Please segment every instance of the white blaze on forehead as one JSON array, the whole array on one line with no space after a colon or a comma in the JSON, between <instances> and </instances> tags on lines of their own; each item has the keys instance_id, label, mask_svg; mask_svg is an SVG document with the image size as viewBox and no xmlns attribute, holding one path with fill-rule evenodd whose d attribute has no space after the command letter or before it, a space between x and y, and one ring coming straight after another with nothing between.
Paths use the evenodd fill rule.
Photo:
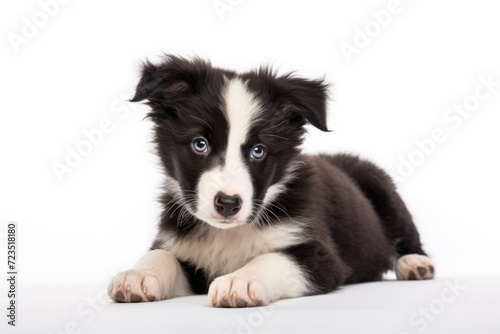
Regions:
<instances>
[{"instance_id":1,"label":"white blaze on forehead","mask_svg":"<svg viewBox=\"0 0 500 334\"><path fill-rule=\"evenodd\" d=\"M228 84L225 96L225 111L228 119L229 127L229 132L228 145L226 155L226 162L241 162L241 146L246 140L250 126L260 112L261 108L257 100L247 89L243 82L239 79L232 79Z\"/></svg>"},{"instance_id":2,"label":"white blaze on forehead","mask_svg":"<svg viewBox=\"0 0 500 334\"><path fill-rule=\"evenodd\" d=\"M235 78L227 81L226 87L223 97L223 109L226 115L229 127L226 150L223 163L202 174L198 186L198 206L196 214L199 218L218 228L227 228L242 224L248 219L252 209L253 187L251 177L243 157L241 148L247 138L249 129L258 116L262 108L254 95L250 93L241 79ZM239 195L242 200L242 207L235 216L229 217L238 222L228 223L217 222L223 219L216 212L214 206L214 198L219 191L230 195ZM220 133L214 133L213 136L220 136Z\"/></svg>"}]
</instances>

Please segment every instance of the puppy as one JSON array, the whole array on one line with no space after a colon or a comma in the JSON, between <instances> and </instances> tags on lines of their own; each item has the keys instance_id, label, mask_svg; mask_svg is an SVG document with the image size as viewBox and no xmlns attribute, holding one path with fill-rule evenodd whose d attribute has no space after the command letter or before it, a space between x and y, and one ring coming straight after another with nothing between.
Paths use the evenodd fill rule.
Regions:
<instances>
[{"instance_id":1,"label":"puppy","mask_svg":"<svg viewBox=\"0 0 500 334\"><path fill-rule=\"evenodd\" d=\"M109 285L109 295L115 302L138 302L155 301L193 294L208 294L210 304L217 307L241 307L265 305L280 299L326 293L346 284L380 280L384 272L394 269L399 280L417 280L434 278L434 268L422 247L417 230L407 209L389 176L374 164L351 155L303 155L299 149L305 133L304 125L308 123L323 131L328 131L326 120L327 85L321 80L309 80L290 74L279 76L268 68L242 73L216 68L204 60L166 56L160 64L145 63L132 103L146 100L151 109L148 117L153 121L156 147L166 174L165 192L161 198L163 208L157 236L150 249L132 269L118 274Z\"/></svg>"}]
</instances>

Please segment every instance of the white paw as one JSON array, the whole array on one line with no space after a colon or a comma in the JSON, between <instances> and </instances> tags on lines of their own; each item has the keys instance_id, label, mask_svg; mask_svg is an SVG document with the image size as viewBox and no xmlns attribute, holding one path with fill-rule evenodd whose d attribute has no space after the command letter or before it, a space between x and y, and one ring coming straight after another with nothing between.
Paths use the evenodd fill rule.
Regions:
<instances>
[{"instance_id":1,"label":"white paw","mask_svg":"<svg viewBox=\"0 0 500 334\"><path fill-rule=\"evenodd\" d=\"M126 303L131 302L139 302L156 301L162 299L162 293L158 276L152 272L143 270L129 270L120 273L115 276L111 282L108 289L108 294L113 301Z\"/></svg>"},{"instance_id":2,"label":"white paw","mask_svg":"<svg viewBox=\"0 0 500 334\"><path fill-rule=\"evenodd\" d=\"M430 259L426 256L417 254L410 254L401 257L397 260L396 265L396 273L397 279L402 280L420 280L433 279L435 274L435 270Z\"/></svg>"},{"instance_id":3,"label":"white paw","mask_svg":"<svg viewBox=\"0 0 500 334\"><path fill-rule=\"evenodd\" d=\"M241 274L233 273L216 278L209 287L208 295L211 305L217 307L244 307L261 306L269 304L271 301L265 288L261 282L257 280L249 278Z\"/></svg>"}]
</instances>

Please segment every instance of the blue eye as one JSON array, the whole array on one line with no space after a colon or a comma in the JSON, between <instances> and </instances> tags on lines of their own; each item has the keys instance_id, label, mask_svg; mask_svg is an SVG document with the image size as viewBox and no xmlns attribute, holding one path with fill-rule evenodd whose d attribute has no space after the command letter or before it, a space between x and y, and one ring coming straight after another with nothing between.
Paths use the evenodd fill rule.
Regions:
<instances>
[{"instance_id":1,"label":"blue eye","mask_svg":"<svg viewBox=\"0 0 500 334\"><path fill-rule=\"evenodd\" d=\"M253 147L251 151L251 157L255 159L259 159L263 158L266 152L266 150L264 146L260 145L257 145Z\"/></svg>"},{"instance_id":2,"label":"blue eye","mask_svg":"<svg viewBox=\"0 0 500 334\"><path fill-rule=\"evenodd\" d=\"M208 150L208 145L207 141L203 138L198 138L193 141L192 146L196 153L206 153Z\"/></svg>"}]
</instances>

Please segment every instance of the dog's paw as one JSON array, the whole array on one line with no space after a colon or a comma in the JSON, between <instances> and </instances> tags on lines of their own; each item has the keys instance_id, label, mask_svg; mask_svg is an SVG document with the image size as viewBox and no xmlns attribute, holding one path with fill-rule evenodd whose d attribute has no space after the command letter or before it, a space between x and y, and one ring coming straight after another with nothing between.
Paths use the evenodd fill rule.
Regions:
<instances>
[{"instance_id":1,"label":"dog's paw","mask_svg":"<svg viewBox=\"0 0 500 334\"><path fill-rule=\"evenodd\" d=\"M137 302L157 301L162 299L162 292L158 276L152 272L141 270L130 270L119 273L115 276L111 282L108 289L108 295L113 301L122 303Z\"/></svg>"},{"instance_id":2,"label":"dog's paw","mask_svg":"<svg viewBox=\"0 0 500 334\"><path fill-rule=\"evenodd\" d=\"M260 281L246 277L245 275L233 273L216 278L210 286L208 295L211 305L217 307L246 307L261 306L269 304L270 300L264 286Z\"/></svg>"},{"instance_id":3,"label":"dog's paw","mask_svg":"<svg viewBox=\"0 0 500 334\"><path fill-rule=\"evenodd\" d=\"M400 257L397 261L396 264L396 275L398 280L420 280L433 279L435 274L435 270L430 259L426 256L417 254L411 254Z\"/></svg>"}]
</instances>

